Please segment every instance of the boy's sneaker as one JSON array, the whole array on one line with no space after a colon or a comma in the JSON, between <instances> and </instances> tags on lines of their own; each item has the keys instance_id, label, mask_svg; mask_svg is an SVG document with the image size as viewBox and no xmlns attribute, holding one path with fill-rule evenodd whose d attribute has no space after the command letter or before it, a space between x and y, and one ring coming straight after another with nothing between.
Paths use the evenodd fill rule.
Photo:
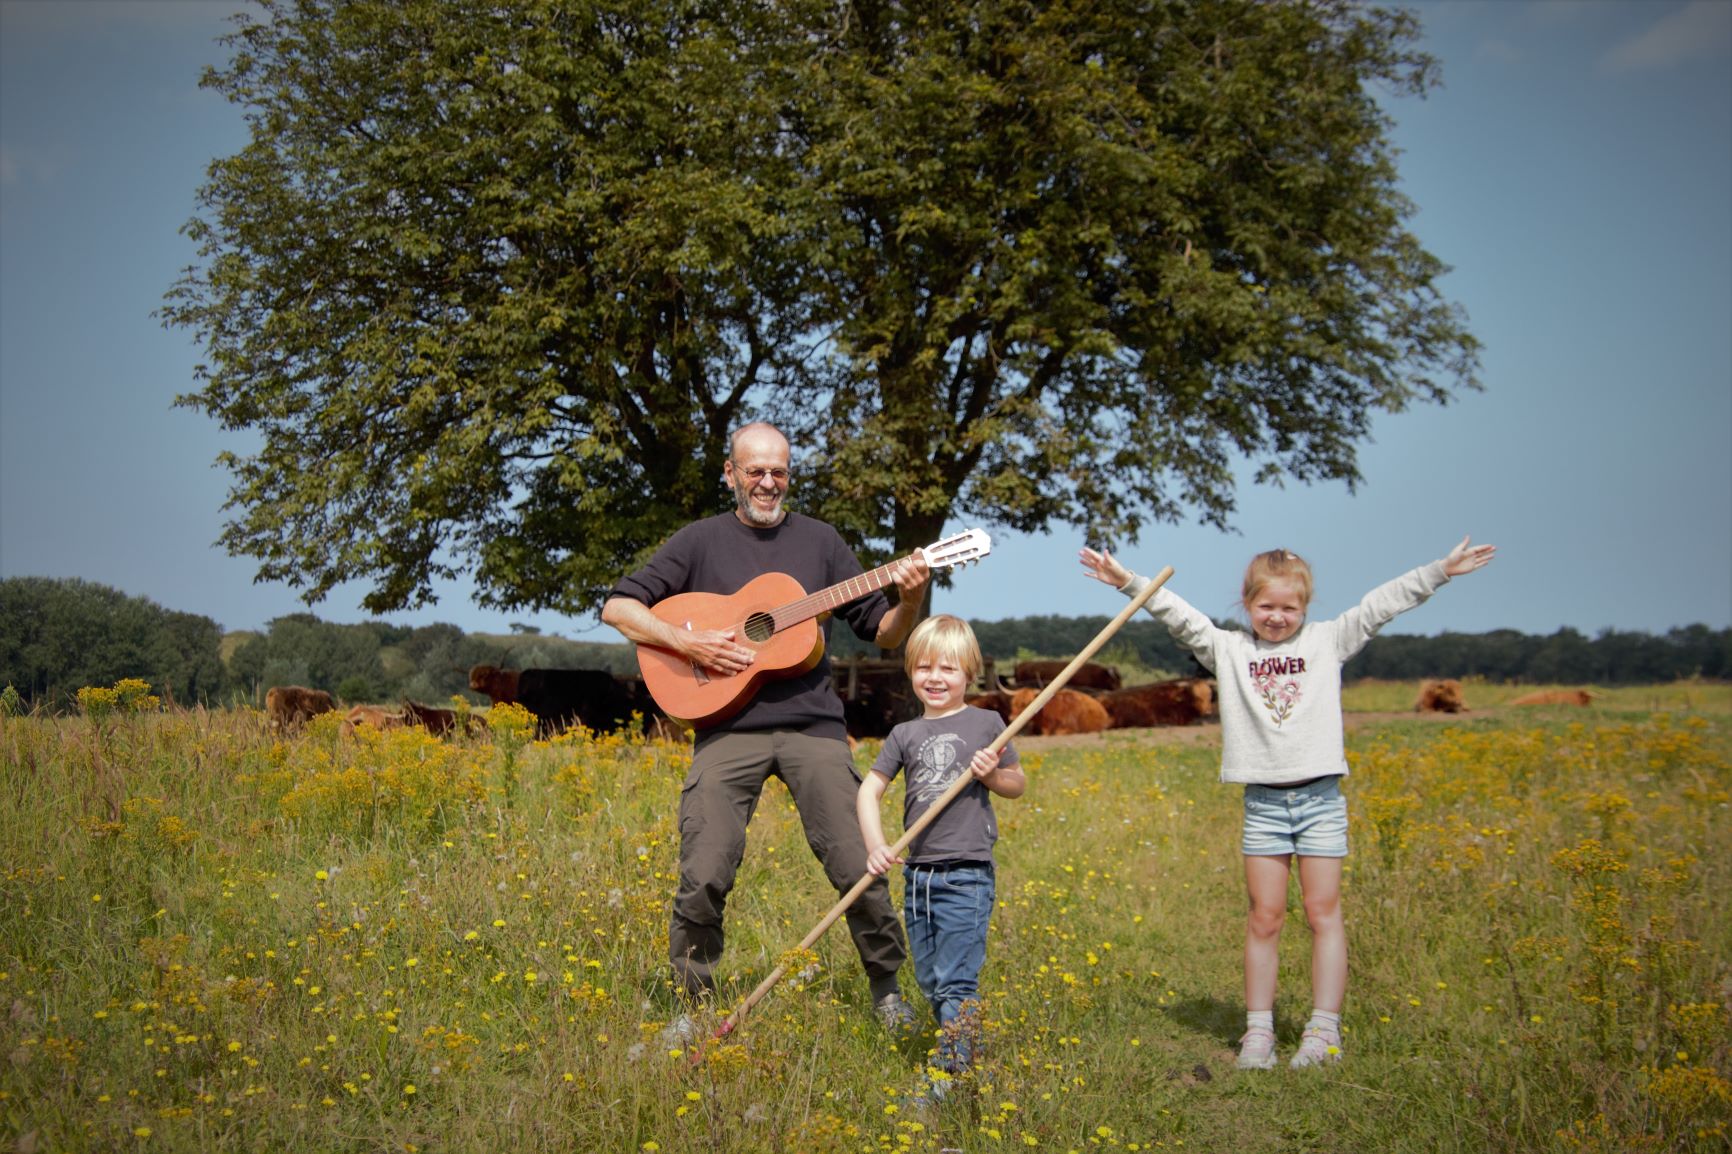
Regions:
<instances>
[{"instance_id":1,"label":"boy's sneaker","mask_svg":"<svg viewBox=\"0 0 1732 1154\"><path fill-rule=\"evenodd\" d=\"M664 1048L689 1046L699 1038L700 1030L694 1019L686 1013L678 1013L662 1030L659 1035L659 1041Z\"/></svg>"},{"instance_id":2,"label":"boy's sneaker","mask_svg":"<svg viewBox=\"0 0 1732 1154\"><path fill-rule=\"evenodd\" d=\"M893 1034L904 1034L912 1032L916 1021L916 1014L899 993L890 993L875 1001L875 1012L886 1030Z\"/></svg>"},{"instance_id":3,"label":"boy's sneaker","mask_svg":"<svg viewBox=\"0 0 1732 1154\"><path fill-rule=\"evenodd\" d=\"M951 1090L951 1081L948 1075L933 1076L929 1073L923 1080L920 1088L910 1100L910 1105L916 1109L932 1109L947 1099Z\"/></svg>"},{"instance_id":4,"label":"boy's sneaker","mask_svg":"<svg viewBox=\"0 0 1732 1154\"><path fill-rule=\"evenodd\" d=\"M1307 1028L1303 1033L1300 1045L1290 1062L1290 1068L1305 1068L1340 1061L1341 1051L1339 1039L1332 1038L1322 1030Z\"/></svg>"},{"instance_id":5,"label":"boy's sneaker","mask_svg":"<svg viewBox=\"0 0 1732 1154\"><path fill-rule=\"evenodd\" d=\"M1272 1069L1276 1064L1275 1050L1276 1040L1273 1030L1262 1027L1254 1027L1247 1030L1240 1041L1240 1047L1236 1064L1239 1069Z\"/></svg>"}]
</instances>

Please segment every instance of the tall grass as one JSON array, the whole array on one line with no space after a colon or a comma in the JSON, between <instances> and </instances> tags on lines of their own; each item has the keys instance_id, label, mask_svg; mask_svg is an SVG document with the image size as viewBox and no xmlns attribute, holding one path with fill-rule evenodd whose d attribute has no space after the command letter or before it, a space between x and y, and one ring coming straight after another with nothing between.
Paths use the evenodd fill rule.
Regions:
<instances>
[{"instance_id":1,"label":"tall grass","mask_svg":"<svg viewBox=\"0 0 1732 1154\"><path fill-rule=\"evenodd\" d=\"M1728 867L1732 721L1722 688L1716 707L1671 715L1597 708L1371 726L1351 732L1353 841L1345 896L1352 956L1343 1064L1326 1070L1241 1073L1231 1063L1242 1020L1243 901L1236 791L1216 783L1216 749L1117 734L1097 745L1022 743L1030 791L1002 805L998 907L984 981L988 1040L976 1071L934 1108L912 1106L928 1037L895 1041L882 1034L845 933L819 942L817 969L776 989L731 1038L691 1050L665 1028L678 1007L665 982L666 909L678 862L673 816L689 758L685 748L630 738L573 737L521 746L521 733L442 744L417 731L342 737L332 719L282 740L254 712L162 714L120 697L80 718L0 718L0 1031L0 1112L11 1150L533 1151L1220 1150L1250 1151L1726 1150L1732 1098L1727 1001L1732 952ZM727 1001L739 1001L833 902L784 790L773 781L760 805L728 916ZM1293 891L1276 1031L1290 1053L1308 1007L1308 935Z\"/></svg>"}]
</instances>

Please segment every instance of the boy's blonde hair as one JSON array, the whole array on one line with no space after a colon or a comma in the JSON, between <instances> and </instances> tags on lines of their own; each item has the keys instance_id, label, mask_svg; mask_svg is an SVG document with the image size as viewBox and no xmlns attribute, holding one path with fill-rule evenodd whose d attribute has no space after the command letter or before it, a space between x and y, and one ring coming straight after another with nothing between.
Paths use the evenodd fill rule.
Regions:
<instances>
[{"instance_id":1,"label":"boy's blonde hair","mask_svg":"<svg viewBox=\"0 0 1732 1154\"><path fill-rule=\"evenodd\" d=\"M970 682L978 677L983 669L983 659L977 640L967 622L951 614L938 614L921 621L915 628L905 644L905 670L911 677L921 659L949 658L963 670Z\"/></svg>"},{"instance_id":2,"label":"boy's blonde hair","mask_svg":"<svg viewBox=\"0 0 1732 1154\"><path fill-rule=\"evenodd\" d=\"M1313 581L1311 568L1303 558L1287 549L1275 549L1255 555L1246 569L1241 594L1241 605L1246 607L1266 585L1276 580L1287 581L1297 588L1303 606L1308 606L1313 594Z\"/></svg>"}]
</instances>

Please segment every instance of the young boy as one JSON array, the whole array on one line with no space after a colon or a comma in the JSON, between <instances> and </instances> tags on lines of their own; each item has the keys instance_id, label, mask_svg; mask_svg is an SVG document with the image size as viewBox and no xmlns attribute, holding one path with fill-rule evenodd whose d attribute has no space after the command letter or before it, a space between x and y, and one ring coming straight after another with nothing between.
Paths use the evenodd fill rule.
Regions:
<instances>
[{"instance_id":1,"label":"young boy","mask_svg":"<svg viewBox=\"0 0 1732 1154\"><path fill-rule=\"evenodd\" d=\"M871 874L881 877L894 863L906 864L904 916L918 984L942 1029L936 1065L947 1074L961 1073L970 1063L979 1029L978 982L994 900L993 844L998 834L990 795L1016 799L1027 784L1012 745L995 754L987 748L1006 726L998 713L966 705L963 693L983 667L979 646L967 623L951 615L936 615L918 624L905 645L905 666L924 709L923 717L899 724L890 733L857 795L857 809ZM888 785L902 769L907 771L903 828L911 827L964 771L975 778L909 845L906 858L893 857L883 832L879 809Z\"/></svg>"}]
</instances>

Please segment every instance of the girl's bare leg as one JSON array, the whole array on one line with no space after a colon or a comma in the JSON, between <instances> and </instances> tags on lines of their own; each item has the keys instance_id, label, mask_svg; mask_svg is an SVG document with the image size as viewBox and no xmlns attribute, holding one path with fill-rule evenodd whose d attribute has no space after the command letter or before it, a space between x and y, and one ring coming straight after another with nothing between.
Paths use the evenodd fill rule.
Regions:
<instances>
[{"instance_id":1,"label":"girl's bare leg","mask_svg":"<svg viewBox=\"0 0 1732 1154\"><path fill-rule=\"evenodd\" d=\"M1288 856L1245 855L1244 859L1249 905L1245 951L1245 990L1247 1011L1272 1010L1277 986L1279 936L1285 917L1290 861Z\"/></svg>"},{"instance_id":2,"label":"girl's bare leg","mask_svg":"<svg viewBox=\"0 0 1732 1154\"><path fill-rule=\"evenodd\" d=\"M1299 856L1299 876L1305 911L1313 936L1311 966L1314 1008L1339 1013L1343 1005L1347 975L1347 949L1341 903L1342 858Z\"/></svg>"}]
</instances>

